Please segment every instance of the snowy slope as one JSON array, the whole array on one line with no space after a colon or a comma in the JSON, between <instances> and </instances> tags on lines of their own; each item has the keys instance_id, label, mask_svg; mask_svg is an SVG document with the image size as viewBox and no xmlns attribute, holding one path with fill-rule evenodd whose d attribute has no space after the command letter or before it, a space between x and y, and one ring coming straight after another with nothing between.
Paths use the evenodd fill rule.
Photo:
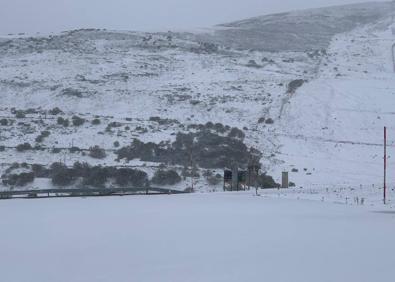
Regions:
<instances>
[{"instance_id":1,"label":"snowy slope","mask_svg":"<svg viewBox=\"0 0 395 282\"><path fill-rule=\"evenodd\" d=\"M176 132L189 132L188 126L213 122L244 130L246 144L261 151L263 168L279 179L282 170L299 170L291 173L291 180L299 186L315 184L382 184L382 129L385 124L393 132L395 84L391 55L391 47L395 39L391 31L390 3L366 4L302 11L256 18L213 28L210 33L151 33L84 30L65 32L55 36L7 38L0 39L0 116L11 121L9 126L0 126L0 143L6 147L0 154L0 173L15 161L48 165L61 159L70 165L77 160L86 161L92 164L116 165L113 142L118 141L122 147L130 144L133 138L156 143L174 141ZM108 151L104 160L92 159L79 153L71 155L64 150L73 145L86 149L97 144ZM75 114L89 121L82 126L65 128L57 124L57 117L47 113L57 106L64 112L60 115L68 119ZM40 144L50 149L42 151L16 152L14 146L26 142L35 145L35 139L42 130L49 130L52 134ZM287 91L289 82L304 79L304 85L294 91ZM18 110L35 109L24 117L16 118L12 108ZM149 118L158 116L174 121L167 124L159 124ZM136 161L122 165L141 166L159 166L159 164L146 164ZM121 126L108 131L107 125L117 121ZM93 126L90 121L98 117L102 124ZM393 150L395 138L390 137L390 156ZM62 154L52 154L52 148L61 148ZM274 123L258 123L260 119L272 119ZM306 24L315 30L306 34ZM390 175L390 180L393 184L395 175ZM203 180L201 189L207 189ZM389 159L391 168L394 164L393 160ZM285 42L290 45L280 46Z\"/></svg>"},{"instance_id":2,"label":"snowy slope","mask_svg":"<svg viewBox=\"0 0 395 282\"><path fill-rule=\"evenodd\" d=\"M322 175L322 183L333 183L376 184L382 182L383 150L383 127L387 125L389 132L389 151L390 183L395 184L393 152L395 148L394 128L395 116L395 83L391 47L395 39L385 21L375 25L369 25L335 37L328 50L328 57L321 64L316 78L301 88L286 107L281 122L281 126L286 129L280 129L279 134L283 146L281 151L285 156L288 164L293 163L296 167L301 168L307 163L316 170L312 173ZM311 183L316 183L317 179L312 176Z\"/></svg>"},{"instance_id":3,"label":"snowy slope","mask_svg":"<svg viewBox=\"0 0 395 282\"><path fill-rule=\"evenodd\" d=\"M262 16L219 25L207 33L202 32L196 36L201 40L213 42L238 49L247 49L271 51L302 51L313 49L327 48L333 36L340 33L347 32L362 25L377 21L391 13L392 6L390 2L370 2L364 3L306 10Z\"/></svg>"}]
</instances>

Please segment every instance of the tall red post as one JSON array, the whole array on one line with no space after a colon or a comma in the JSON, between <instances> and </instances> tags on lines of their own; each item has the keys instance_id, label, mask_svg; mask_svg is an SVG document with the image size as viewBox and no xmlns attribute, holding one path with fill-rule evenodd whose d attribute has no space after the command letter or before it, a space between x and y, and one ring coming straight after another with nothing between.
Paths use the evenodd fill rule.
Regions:
<instances>
[{"instance_id":1,"label":"tall red post","mask_svg":"<svg viewBox=\"0 0 395 282\"><path fill-rule=\"evenodd\" d=\"M387 129L388 128L384 127L384 200L383 200L385 205L386 204L387 190L386 183L386 179L387 161Z\"/></svg>"}]
</instances>

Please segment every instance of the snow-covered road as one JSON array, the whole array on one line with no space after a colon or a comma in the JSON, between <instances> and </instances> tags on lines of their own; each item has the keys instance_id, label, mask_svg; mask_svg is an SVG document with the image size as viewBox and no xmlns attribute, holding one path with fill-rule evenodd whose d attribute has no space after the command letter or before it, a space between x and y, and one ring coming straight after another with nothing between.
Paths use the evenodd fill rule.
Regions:
<instances>
[{"instance_id":1,"label":"snow-covered road","mask_svg":"<svg viewBox=\"0 0 395 282\"><path fill-rule=\"evenodd\" d=\"M341 281L354 282L393 281L395 274L393 264L395 257L395 214L379 206L371 207L361 207L276 197L274 192L256 198L251 192L241 193L196 194L175 196L34 200L0 201L0 269L1 281L14 282L77 282L110 281L123 282L138 281L201 282L260 281L324 282Z\"/></svg>"}]
</instances>

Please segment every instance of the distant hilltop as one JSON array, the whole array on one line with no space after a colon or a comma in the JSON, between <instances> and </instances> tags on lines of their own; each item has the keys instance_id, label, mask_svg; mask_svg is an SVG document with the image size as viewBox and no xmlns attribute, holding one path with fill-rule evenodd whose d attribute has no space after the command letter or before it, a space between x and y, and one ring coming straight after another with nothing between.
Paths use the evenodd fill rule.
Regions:
<instances>
[{"instance_id":1,"label":"distant hilltop","mask_svg":"<svg viewBox=\"0 0 395 282\"><path fill-rule=\"evenodd\" d=\"M216 26L211 32L196 34L183 34L198 40L219 44L236 49L250 49L264 51L300 51L326 49L334 35L352 30L360 25L373 23L385 17L389 17L393 11L393 2L369 2L364 3L329 7L297 11L261 16Z\"/></svg>"}]
</instances>

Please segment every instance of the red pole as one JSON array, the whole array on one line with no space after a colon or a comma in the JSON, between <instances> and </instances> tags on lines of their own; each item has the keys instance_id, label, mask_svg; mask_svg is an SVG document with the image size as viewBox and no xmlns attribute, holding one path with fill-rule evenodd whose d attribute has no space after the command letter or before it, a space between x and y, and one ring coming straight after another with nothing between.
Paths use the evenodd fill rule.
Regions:
<instances>
[{"instance_id":1,"label":"red pole","mask_svg":"<svg viewBox=\"0 0 395 282\"><path fill-rule=\"evenodd\" d=\"M387 129L388 128L384 127L384 204L386 204L386 179L387 161Z\"/></svg>"}]
</instances>

